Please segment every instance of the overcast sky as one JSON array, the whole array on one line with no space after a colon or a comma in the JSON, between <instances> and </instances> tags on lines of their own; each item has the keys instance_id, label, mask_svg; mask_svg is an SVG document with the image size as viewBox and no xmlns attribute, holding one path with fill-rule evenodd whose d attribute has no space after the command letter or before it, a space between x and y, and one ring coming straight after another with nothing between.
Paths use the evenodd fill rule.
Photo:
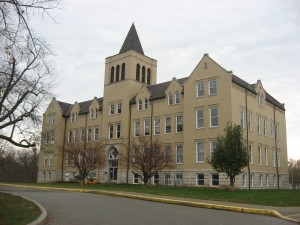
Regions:
<instances>
[{"instance_id":1,"label":"overcast sky","mask_svg":"<svg viewBox=\"0 0 300 225\"><path fill-rule=\"evenodd\" d=\"M158 60L157 83L168 81L174 77L179 78L188 77L206 52L220 65L251 84L260 79L264 88L280 102L285 103L286 111L288 151L289 158L300 159L299 139L300 129L300 34L300 1L296 0L214 0L210 1L198 0L100 0L64 0L60 6L64 9L56 11L52 14L58 23L54 23L49 20L43 21L35 21L36 28L48 41L56 55L53 60L56 67L57 85L55 94L58 100L70 103L89 100L96 96L103 97L103 82L106 57L118 54L132 23L134 21L145 55Z\"/></svg>"}]
</instances>

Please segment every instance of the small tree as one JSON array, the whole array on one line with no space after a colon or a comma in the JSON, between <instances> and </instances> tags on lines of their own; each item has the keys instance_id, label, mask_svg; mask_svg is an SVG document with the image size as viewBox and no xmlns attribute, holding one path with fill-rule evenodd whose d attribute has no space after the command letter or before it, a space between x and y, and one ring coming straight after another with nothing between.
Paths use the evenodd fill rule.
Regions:
<instances>
[{"instance_id":1,"label":"small tree","mask_svg":"<svg viewBox=\"0 0 300 225\"><path fill-rule=\"evenodd\" d=\"M138 177L143 181L144 185L148 184L150 179L157 174L162 170L166 168L171 168L173 165L173 159L170 150L165 149L164 145L163 145L156 139L153 141L151 141L150 137L141 136L136 139L135 138L133 142L127 156L122 156L122 159L127 162L128 162L131 169L134 174L138 174Z\"/></svg>"},{"instance_id":2,"label":"small tree","mask_svg":"<svg viewBox=\"0 0 300 225\"><path fill-rule=\"evenodd\" d=\"M99 144L90 144L85 147L83 145L76 143L69 143L66 149L66 160L69 160L77 169L80 176L80 180L84 183L89 173L97 168L102 168L105 164L104 147L105 146L98 143Z\"/></svg>"},{"instance_id":3,"label":"small tree","mask_svg":"<svg viewBox=\"0 0 300 225\"><path fill-rule=\"evenodd\" d=\"M289 179L290 183L292 187L293 188L295 189L298 184L299 186L300 182L300 160L297 160L291 159L288 161L288 165Z\"/></svg>"},{"instance_id":4,"label":"small tree","mask_svg":"<svg viewBox=\"0 0 300 225\"><path fill-rule=\"evenodd\" d=\"M248 157L247 150L244 143L241 126L237 125L233 125L228 123L225 129L225 135L217 138L217 143L215 147L214 151L211 157L208 161L217 172L221 173L225 173L230 180L230 186L234 186L235 181L235 177L240 174L242 169L247 165L248 161Z\"/></svg>"}]
</instances>

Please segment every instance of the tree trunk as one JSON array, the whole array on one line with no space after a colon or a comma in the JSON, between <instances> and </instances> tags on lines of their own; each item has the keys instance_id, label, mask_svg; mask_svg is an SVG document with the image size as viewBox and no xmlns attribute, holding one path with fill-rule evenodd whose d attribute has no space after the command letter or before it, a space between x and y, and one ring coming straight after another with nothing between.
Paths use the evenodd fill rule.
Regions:
<instances>
[{"instance_id":1,"label":"tree trunk","mask_svg":"<svg viewBox=\"0 0 300 225\"><path fill-rule=\"evenodd\" d=\"M234 176L230 176L230 186L234 186L235 178L234 180L235 177Z\"/></svg>"}]
</instances>

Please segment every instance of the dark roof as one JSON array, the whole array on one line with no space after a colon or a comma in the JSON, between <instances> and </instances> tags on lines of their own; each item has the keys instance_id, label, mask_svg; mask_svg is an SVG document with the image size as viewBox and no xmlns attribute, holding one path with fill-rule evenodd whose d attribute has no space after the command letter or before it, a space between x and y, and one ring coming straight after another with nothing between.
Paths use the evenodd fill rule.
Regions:
<instances>
[{"instance_id":1,"label":"dark roof","mask_svg":"<svg viewBox=\"0 0 300 225\"><path fill-rule=\"evenodd\" d=\"M266 101L267 101L274 105L283 110L285 110L284 104L283 104L278 101L267 92L265 92L266 94Z\"/></svg>"},{"instance_id":2,"label":"dark roof","mask_svg":"<svg viewBox=\"0 0 300 225\"><path fill-rule=\"evenodd\" d=\"M62 115L66 117L69 115L69 111L72 105L72 104L67 103L59 101L57 101L57 102L62 110L63 112L63 114Z\"/></svg>"},{"instance_id":3,"label":"dark roof","mask_svg":"<svg viewBox=\"0 0 300 225\"><path fill-rule=\"evenodd\" d=\"M133 23L130 29L122 46L120 50L119 54L124 53L130 50L132 50L140 54L144 55L144 52L141 44L135 27Z\"/></svg>"},{"instance_id":4,"label":"dark roof","mask_svg":"<svg viewBox=\"0 0 300 225\"><path fill-rule=\"evenodd\" d=\"M256 92L254 88L250 84L238 77L234 75L232 75L232 81L237 84L249 91L253 93L254 94L256 94Z\"/></svg>"}]
</instances>

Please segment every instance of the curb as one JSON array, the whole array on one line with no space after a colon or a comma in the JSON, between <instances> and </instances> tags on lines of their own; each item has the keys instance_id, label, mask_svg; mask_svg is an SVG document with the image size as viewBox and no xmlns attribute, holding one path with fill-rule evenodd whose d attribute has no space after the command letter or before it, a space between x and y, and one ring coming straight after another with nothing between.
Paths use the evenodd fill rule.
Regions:
<instances>
[{"instance_id":1,"label":"curb","mask_svg":"<svg viewBox=\"0 0 300 225\"><path fill-rule=\"evenodd\" d=\"M193 207L221 210L254 214L266 215L275 217L293 222L300 224L300 221L284 216L276 210L249 208L234 206L223 205L206 203L195 202L191 201L187 201L172 199L156 197L139 195L135 194L130 194L118 192L114 192L101 190L97 190L79 189L69 188L47 187L24 185L0 184L0 185L5 186L11 186L27 188L45 189L50 190L58 190L62 191L75 192L90 193L103 195L115 197L119 197L135 199L155 202L169 204L188 206ZM33 223L29 225L34 225Z\"/></svg>"},{"instance_id":2,"label":"curb","mask_svg":"<svg viewBox=\"0 0 300 225\"><path fill-rule=\"evenodd\" d=\"M41 215L33 221L26 225L41 225L45 224L47 217L47 210L40 204L34 200L24 196L10 193L8 192L2 192L5 193L21 197L22 198L32 202L33 203L38 206L41 211ZM0 185L2 185L1 183Z\"/></svg>"}]
</instances>

